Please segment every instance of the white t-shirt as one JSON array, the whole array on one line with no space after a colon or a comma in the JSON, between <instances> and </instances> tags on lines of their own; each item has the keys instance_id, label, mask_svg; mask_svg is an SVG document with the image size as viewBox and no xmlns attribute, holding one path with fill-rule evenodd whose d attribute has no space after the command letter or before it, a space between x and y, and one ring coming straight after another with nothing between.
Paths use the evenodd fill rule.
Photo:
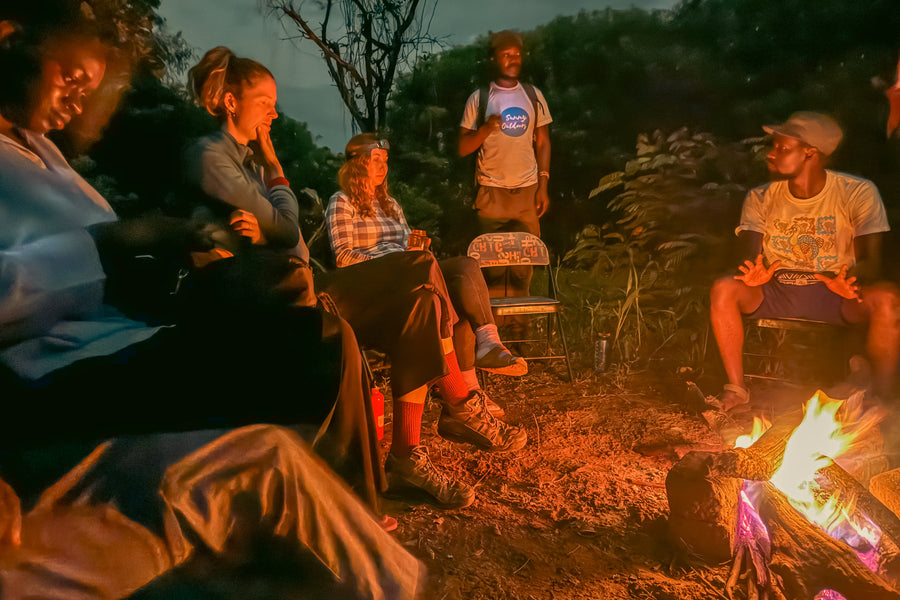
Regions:
<instances>
[{"instance_id":1,"label":"white t-shirt","mask_svg":"<svg viewBox=\"0 0 900 600\"><path fill-rule=\"evenodd\" d=\"M776 260L783 261L780 268L814 272L838 272L841 266L853 267L856 263L853 242L855 237L890 230L885 208L877 188L870 180L828 170L826 182L821 192L808 199L795 198L791 193L787 181L777 181L755 188L749 192L744 202L740 223L735 232L751 231L763 233L763 254L769 265Z\"/></svg>"},{"instance_id":2,"label":"white t-shirt","mask_svg":"<svg viewBox=\"0 0 900 600\"><path fill-rule=\"evenodd\" d=\"M512 88L503 88L492 82L489 88L488 103L484 119L496 114L501 116L501 128L488 136L477 153L476 178L479 185L511 189L530 186L538 182L538 177L533 138L535 127L541 127L553 122L545 99L540 90L534 88L537 101L537 117L533 105L521 83ZM478 89L468 97L460 127L476 131L479 109L480 93Z\"/></svg>"},{"instance_id":3,"label":"white t-shirt","mask_svg":"<svg viewBox=\"0 0 900 600\"><path fill-rule=\"evenodd\" d=\"M4 218L0 231L0 360L24 378L35 379L78 360L111 354L149 338L160 329L127 318L103 302L106 277L93 239L85 228L93 224L117 220L107 201L72 169L54 144L40 135L21 130L28 147L0 134L0 214Z\"/></svg>"}]
</instances>

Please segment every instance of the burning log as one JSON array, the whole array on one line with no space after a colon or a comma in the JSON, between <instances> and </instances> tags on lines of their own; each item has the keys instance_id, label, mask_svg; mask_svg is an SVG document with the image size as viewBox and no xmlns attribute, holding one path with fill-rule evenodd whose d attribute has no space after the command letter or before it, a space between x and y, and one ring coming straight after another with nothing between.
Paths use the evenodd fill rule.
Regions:
<instances>
[{"instance_id":1,"label":"burning log","mask_svg":"<svg viewBox=\"0 0 900 600\"><path fill-rule=\"evenodd\" d=\"M676 544L691 554L715 563L727 557L731 547L736 551L734 575L740 575L743 563L752 564L757 572L768 562L770 571L780 578L781 584L776 587L771 576L762 576L760 580L768 583L770 597L779 597L782 591L787 598L812 598L818 590L826 588L840 592L849 600L856 598L900 598L893 586L897 585L900 533L900 520L837 464L833 464L820 470L815 477L824 494L856 499L854 513L863 512L883 530L878 546L880 560L879 575L869 570L850 546L834 539L799 513L770 482L759 483L764 488L763 498L757 501L759 512L771 538L771 548L763 552L755 547L759 541L739 539L736 501L740 492L740 479L713 472L711 468L719 457L711 453L692 452L672 468L667 479L670 508L669 535Z\"/></svg>"},{"instance_id":2,"label":"burning log","mask_svg":"<svg viewBox=\"0 0 900 600\"><path fill-rule=\"evenodd\" d=\"M880 474L872 478L869 486L871 494L879 502L873 506L867 505L866 501L861 502L859 508L871 515L876 522L882 521L888 524L885 528L886 534L894 541L900 540L896 535L896 523L882 513L886 509L896 517L900 511L900 469L895 469ZM900 589L900 548L887 549L887 543L882 543L882 558L880 570Z\"/></svg>"},{"instance_id":3,"label":"burning log","mask_svg":"<svg viewBox=\"0 0 900 600\"><path fill-rule=\"evenodd\" d=\"M823 493L845 499L852 498L855 504L854 513L863 513L883 530L879 544L880 566L879 570L892 585L900 582L900 519L873 495L853 476L837 464L833 463L816 472L816 480ZM792 413L778 420L751 447L729 450L718 455L710 469L715 476L730 479L735 477L748 480L767 481L782 463L787 442L802 418L801 413Z\"/></svg>"},{"instance_id":4,"label":"burning log","mask_svg":"<svg viewBox=\"0 0 900 600\"><path fill-rule=\"evenodd\" d=\"M873 477L869 484L869 488L872 494L892 512L896 515L900 516L900 468L896 468L891 470L883 472Z\"/></svg>"},{"instance_id":5,"label":"burning log","mask_svg":"<svg viewBox=\"0 0 900 600\"><path fill-rule=\"evenodd\" d=\"M712 469L717 475L755 481L768 481L782 462L787 442L791 435L803 419L803 411L796 411L780 417L773 424L762 436L748 448L738 448L727 450L719 454Z\"/></svg>"},{"instance_id":6,"label":"burning log","mask_svg":"<svg viewBox=\"0 0 900 600\"><path fill-rule=\"evenodd\" d=\"M827 491L833 491L850 495L855 498L856 509L865 514L878 525L882 532L882 542L886 537L894 544L895 548L900 548L900 519L877 498L865 488L853 477L837 464L832 464L819 470L820 480L820 486Z\"/></svg>"},{"instance_id":7,"label":"burning log","mask_svg":"<svg viewBox=\"0 0 900 600\"><path fill-rule=\"evenodd\" d=\"M832 495L854 498L854 512L864 514L881 529L881 537L879 543L879 551L880 561L879 570L896 588L900 583L900 519L875 496L866 489L853 477L837 464L832 464L819 470L818 474L818 482L821 488Z\"/></svg>"},{"instance_id":8,"label":"burning log","mask_svg":"<svg viewBox=\"0 0 900 600\"><path fill-rule=\"evenodd\" d=\"M804 417L801 410L780 416L769 429L755 442L749 448L735 448L724 451L718 455L711 470L722 476L739 478L754 481L768 481L782 463L787 442ZM882 441L876 428L867 433L868 456L865 461L859 461L851 467L854 471L852 475L856 482L867 483L874 472L879 473L887 467L887 459L881 452Z\"/></svg>"},{"instance_id":9,"label":"burning log","mask_svg":"<svg viewBox=\"0 0 900 600\"><path fill-rule=\"evenodd\" d=\"M761 489L756 501L758 511L768 531L771 544L770 572L780 578L780 585L788 598L811 599L822 589L835 590L849 600L900 600L900 595L885 579L869 570L850 547L833 539L818 527L812 524L793 507L784 494L767 481L759 484Z\"/></svg>"},{"instance_id":10,"label":"burning log","mask_svg":"<svg viewBox=\"0 0 900 600\"><path fill-rule=\"evenodd\" d=\"M667 481L671 513L678 523L696 516L721 527L734 522L737 527L724 535L730 540L734 556L733 568L725 590L731 598L739 580L748 583L748 598L785 598L842 597L846 600L880 598L900 600L900 519L871 494L860 481L883 469L882 441L876 426L882 415L864 406L862 392L846 400L833 400L818 391L803 410L783 416L751 446L714 455L698 456L673 468ZM736 482L743 482L737 507L726 498ZM836 457L851 473L827 457ZM753 437L760 435L755 422Z\"/></svg>"}]
</instances>

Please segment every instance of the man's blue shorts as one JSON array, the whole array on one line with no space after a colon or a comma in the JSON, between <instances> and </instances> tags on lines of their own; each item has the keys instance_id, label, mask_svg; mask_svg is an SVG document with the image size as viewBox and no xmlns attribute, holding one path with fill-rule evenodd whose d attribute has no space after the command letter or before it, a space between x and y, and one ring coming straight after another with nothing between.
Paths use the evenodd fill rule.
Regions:
<instances>
[{"instance_id":1,"label":"man's blue shorts","mask_svg":"<svg viewBox=\"0 0 900 600\"><path fill-rule=\"evenodd\" d=\"M793 271L777 271L769 282L760 287L765 297L757 310L747 315L750 318L798 318L819 321L846 326L847 322L843 317L841 309L843 298L829 290L825 284L812 278L810 273L800 273Z\"/></svg>"}]
</instances>

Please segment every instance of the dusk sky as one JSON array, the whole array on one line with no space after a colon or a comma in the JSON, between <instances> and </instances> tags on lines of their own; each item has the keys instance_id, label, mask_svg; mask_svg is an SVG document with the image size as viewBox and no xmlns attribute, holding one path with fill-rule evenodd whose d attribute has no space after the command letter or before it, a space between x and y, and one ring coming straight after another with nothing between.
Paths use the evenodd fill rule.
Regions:
<instances>
[{"instance_id":1,"label":"dusk sky","mask_svg":"<svg viewBox=\"0 0 900 600\"><path fill-rule=\"evenodd\" d=\"M265 17L258 7L257 0L162 0L159 13L166 21L170 32L181 31L189 44L195 48L198 60L206 50L218 45L228 46L239 55L257 59L271 69L277 80L280 109L292 118L305 122L320 144L340 151L352 133L350 120L331 81L316 48L308 41L292 42L279 22ZM470 43L490 30L515 29L526 31L548 22L557 16L610 7L621 9L633 7L648 9L673 7L675 0L438 0L430 33L444 39L447 47Z\"/></svg>"}]
</instances>

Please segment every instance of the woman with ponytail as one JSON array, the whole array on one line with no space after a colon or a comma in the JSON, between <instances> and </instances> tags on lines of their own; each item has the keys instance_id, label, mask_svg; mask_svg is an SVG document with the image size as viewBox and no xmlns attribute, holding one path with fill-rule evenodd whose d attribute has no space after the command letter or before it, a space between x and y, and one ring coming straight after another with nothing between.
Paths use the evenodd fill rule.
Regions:
<instances>
[{"instance_id":1,"label":"woman with ponytail","mask_svg":"<svg viewBox=\"0 0 900 600\"><path fill-rule=\"evenodd\" d=\"M201 61L189 71L189 89L196 101L220 121L220 130L199 140L188 151L188 177L192 183L197 183L209 200L205 207L215 216L226 219L236 235L231 241L231 247L240 247L240 238L254 245L290 251L304 260L308 260L309 254L298 225L298 200L290 187L274 149L270 136L271 122L278 117L276 109L277 89L274 77L266 67L252 59L236 57L228 48L220 46L208 51Z\"/></svg>"}]
</instances>

